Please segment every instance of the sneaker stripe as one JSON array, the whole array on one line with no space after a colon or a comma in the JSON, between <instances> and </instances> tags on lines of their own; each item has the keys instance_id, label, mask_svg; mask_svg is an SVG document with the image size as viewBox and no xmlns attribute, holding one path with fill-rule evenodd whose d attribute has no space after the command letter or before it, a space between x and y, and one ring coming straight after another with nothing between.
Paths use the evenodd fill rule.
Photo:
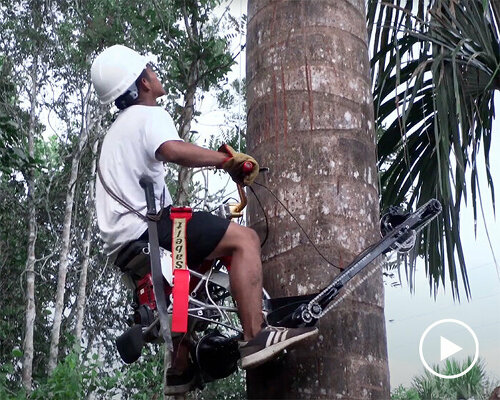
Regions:
<instances>
[{"instance_id":1,"label":"sneaker stripe","mask_svg":"<svg viewBox=\"0 0 500 400\"><path fill-rule=\"evenodd\" d=\"M286 340L286 338L287 330L282 330L275 332L275 335L273 336L272 345L273 345Z\"/></svg>"},{"instance_id":2,"label":"sneaker stripe","mask_svg":"<svg viewBox=\"0 0 500 400\"><path fill-rule=\"evenodd\" d=\"M268 337L266 342L265 347L268 347L272 345L274 341L274 336L275 338L276 333L275 331L271 331Z\"/></svg>"},{"instance_id":3,"label":"sneaker stripe","mask_svg":"<svg viewBox=\"0 0 500 400\"><path fill-rule=\"evenodd\" d=\"M242 354L241 361L241 368L246 369L253 368L264 363L273 358L285 349L309 337L317 335L318 331L318 328L276 329L272 327L266 332L262 332L262 336L267 335L265 346L259 350L257 349L253 349L247 354ZM261 337L259 342L255 340L256 344L260 342L260 346L262 346L264 337ZM290 331L290 338L288 336Z\"/></svg>"},{"instance_id":4,"label":"sneaker stripe","mask_svg":"<svg viewBox=\"0 0 500 400\"><path fill-rule=\"evenodd\" d=\"M281 332L275 332L275 334L273 338L272 345L273 345L279 342L280 340Z\"/></svg>"}]
</instances>

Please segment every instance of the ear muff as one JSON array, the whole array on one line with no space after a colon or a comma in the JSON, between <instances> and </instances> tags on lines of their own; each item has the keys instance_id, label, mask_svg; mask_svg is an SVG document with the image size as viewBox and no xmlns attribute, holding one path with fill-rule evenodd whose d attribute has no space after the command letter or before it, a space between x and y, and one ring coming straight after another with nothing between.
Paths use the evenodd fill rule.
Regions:
<instances>
[{"instance_id":1,"label":"ear muff","mask_svg":"<svg viewBox=\"0 0 500 400\"><path fill-rule=\"evenodd\" d=\"M134 101L138 98L139 94L138 89L135 83L135 81L124 94L119 97L115 100L115 105L121 110L125 109L126 108L133 104Z\"/></svg>"}]
</instances>

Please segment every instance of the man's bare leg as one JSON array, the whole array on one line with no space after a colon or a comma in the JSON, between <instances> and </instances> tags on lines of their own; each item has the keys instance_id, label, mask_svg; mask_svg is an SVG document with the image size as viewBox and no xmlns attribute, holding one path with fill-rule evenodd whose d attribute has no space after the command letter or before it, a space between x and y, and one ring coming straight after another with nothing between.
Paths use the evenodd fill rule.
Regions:
<instances>
[{"instance_id":1,"label":"man's bare leg","mask_svg":"<svg viewBox=\"0 0 500 400\"><path fill-rule=\"evenodd\" d=\"M254 337L260 330L263 322L262 305L262 267L260 255L260 241L255 231L248 228L231 222L225 234L213 252L208 258L210 259L225 256L232 256L231 268L229 272L232 296L236 301L244 333L244 340L248 341Z\"/></svg>"},{"instance_id":2,"label":"man's bare leg","mask_svg":"<svg viewBox=\"0 0 500 400\"><path fill-rule=\"evenodd\" d=\"M232 256L231 268L229 273L232 297L236 301L244 333L244 340L247 341L251 339L260 331L263 320L262 309L262 266L260 256L260 241L255 231L232 222L223 237L208 259L212 259L224 256ZM178 339L174 343L174 352L172 356L172 367L181 373L188 367L188 344Z\"/></svg>"}]
</instances>

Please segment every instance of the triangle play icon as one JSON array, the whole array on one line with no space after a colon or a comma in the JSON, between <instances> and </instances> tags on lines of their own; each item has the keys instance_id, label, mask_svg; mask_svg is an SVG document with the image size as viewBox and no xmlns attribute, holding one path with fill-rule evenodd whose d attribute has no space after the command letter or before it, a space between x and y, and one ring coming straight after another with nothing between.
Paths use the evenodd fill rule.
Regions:
<instances>
[{"instance_id":1,"label":"triangle play icon","mask_svg":"<svg viewBox=\"0 0 500 400\"><path fill-rule=\"evenodd\" d=\"M462 350L462 347L459 346L447 339L441 336L440 337L440 361L442 361L451 356Z\"/></svg>"}]
</instances>

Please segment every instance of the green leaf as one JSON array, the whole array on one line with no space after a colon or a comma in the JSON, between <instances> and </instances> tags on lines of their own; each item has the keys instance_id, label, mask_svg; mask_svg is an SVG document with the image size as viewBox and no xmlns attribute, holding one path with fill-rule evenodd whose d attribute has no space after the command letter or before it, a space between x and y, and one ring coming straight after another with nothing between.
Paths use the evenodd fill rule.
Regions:
<instances>
[{"instance_id":1,"label":"green leaf","mask_svg":"<svg viewBox=\"0 0 500 400\"><path fill-rule=\"evenodd\" d=\"M13 357L18 358L22 357L23 356L23 352L18 348L14 348L11 353Z\"/></svg>"}]
</instances>

